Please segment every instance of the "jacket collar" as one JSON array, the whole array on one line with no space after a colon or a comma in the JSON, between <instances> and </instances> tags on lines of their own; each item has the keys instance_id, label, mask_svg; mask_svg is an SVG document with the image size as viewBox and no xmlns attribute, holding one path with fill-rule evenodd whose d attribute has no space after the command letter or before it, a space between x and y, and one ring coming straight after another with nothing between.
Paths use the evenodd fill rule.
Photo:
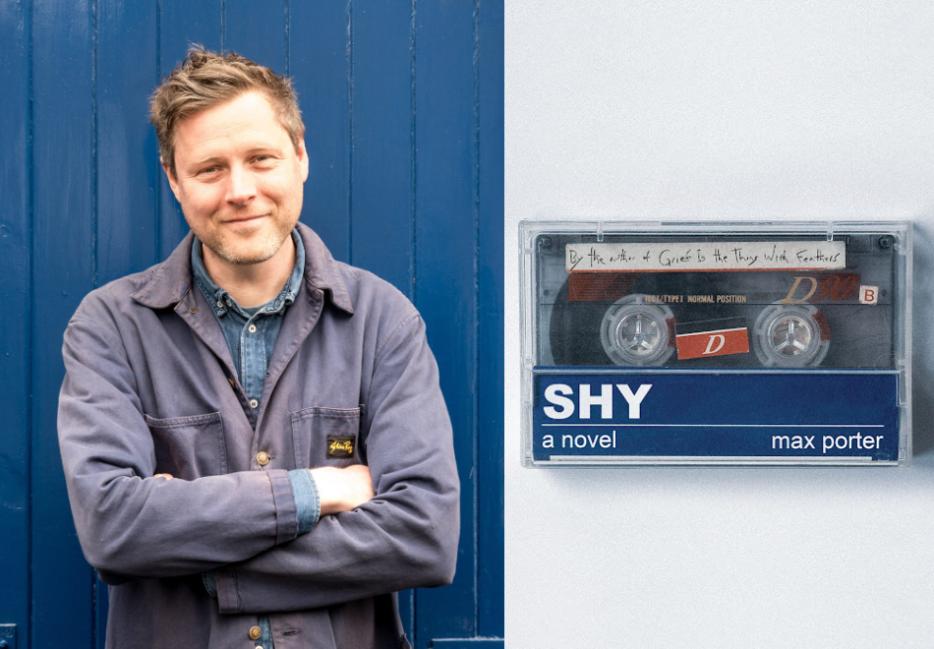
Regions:
<instances>
[{"instance_id":1,"label":"jacket collar","mask_svg":"<svg viewBox=\"0 0 934 649\"><path fill-rule=\"evenodd\" d=\"M191 248L194 238L190 231L172 252L167 259L153 268L141 287L131 295L138 302L153 309L166 308L179 303L192 288ZM349 314L353 314L353 304L337 263L323 242L313 230L300 222L297 227L305 248L304 280L310 296L318 289L329 296L332 304Z\"/></svg>"}]
</instances>

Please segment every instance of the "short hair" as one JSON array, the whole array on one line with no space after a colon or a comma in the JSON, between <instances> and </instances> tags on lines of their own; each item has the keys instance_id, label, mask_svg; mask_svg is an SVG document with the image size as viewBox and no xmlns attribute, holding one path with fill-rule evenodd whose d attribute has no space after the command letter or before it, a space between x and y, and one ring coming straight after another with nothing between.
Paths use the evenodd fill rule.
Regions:
<instances>
[{"instance_id":1,"label":"short hair","mask_svg":"<svg viewBox=\"0 0 934 649\"><path fill-rule=\"evenodd\" d=\"M235 52L219 53L210 51L197 44L188 49L186 57L162 82L153 93L150 100L150 120L155 128L158 140L161 159L175 177L174 136L179 122L192 115L232 99L245 92L256 90L263 92L272 104L281 122L297 151L305 131L296 93L290 79Z\"/></svg>"}]
</instances>

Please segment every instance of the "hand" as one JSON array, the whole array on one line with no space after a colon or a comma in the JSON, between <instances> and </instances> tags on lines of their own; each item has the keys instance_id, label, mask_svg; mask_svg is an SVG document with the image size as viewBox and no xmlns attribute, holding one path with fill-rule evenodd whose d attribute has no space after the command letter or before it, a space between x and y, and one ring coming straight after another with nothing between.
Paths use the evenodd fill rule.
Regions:
<instances>
[{"instance_id":1,"label":"hand","mask_svg":"<svg viewBox=\"0 0 934 649\"><path fill-rule=\"evenodd\" d=\"M366 465L352 465L344 468L330 467L324 467L309 469L317 488L320 501L320 515L327 515L350 511L373 498L374 494L370 471Z\"/></svg>"}]
</instances>

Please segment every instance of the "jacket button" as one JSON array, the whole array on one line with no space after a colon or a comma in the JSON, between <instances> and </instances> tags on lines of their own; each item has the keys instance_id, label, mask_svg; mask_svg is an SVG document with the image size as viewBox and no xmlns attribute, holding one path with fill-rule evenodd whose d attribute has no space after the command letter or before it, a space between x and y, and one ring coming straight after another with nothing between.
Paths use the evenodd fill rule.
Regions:
<instances>
[{"instance_id":1,"label":"jacket button","mask_svg":"<svg viewBox=\"0 0 934 649\"><path fill-rule=\"evenodd\" d=\"M256 454L256 459L257 463L261 466L265 466L270 462L270 457L268 453L264 451L261 451Z\"/></svg>"},{"instance_id":2,"label":"jacket button","mask_svg":"<svg viewBox=\"0 0 934 649\"><path fill-rule=\"evenodd\" d=\"M255 625L249 628L248 635L251 640L257 640L262 636L262 630L259 626Z\"/></svg>"}]
</instances>

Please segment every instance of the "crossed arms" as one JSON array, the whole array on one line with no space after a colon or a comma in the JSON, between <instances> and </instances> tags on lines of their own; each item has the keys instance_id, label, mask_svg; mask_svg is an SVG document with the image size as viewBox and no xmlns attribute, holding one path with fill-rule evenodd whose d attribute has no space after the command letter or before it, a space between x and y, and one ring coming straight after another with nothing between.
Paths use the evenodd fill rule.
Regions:
<instances>
[{"instance_id":1,"label":"crossed arms","mask_svg":"<svg viewBox=\"0 0 934 649\"><path fill-rule=\"evenodd\" d=\"M59 436L72 512L85 557L112 584L136 578L165 578L214 572L221 613L267 613L327 606L405 588L448 583L453 575L458 534L458 487L446 410L437 385L437 369L425 340L423 324L417 316L404 323L380 349L368 397L367 467L312 468L321 502L321 518L308 533L300 534L294 494L286 470L243 471L188 480L158 478L152 435L143 415L134 372L116 327L101 313L84 314L80 308L66 332L63 349L66 371L59 406Z\"/></svg>"}]
</instances>

